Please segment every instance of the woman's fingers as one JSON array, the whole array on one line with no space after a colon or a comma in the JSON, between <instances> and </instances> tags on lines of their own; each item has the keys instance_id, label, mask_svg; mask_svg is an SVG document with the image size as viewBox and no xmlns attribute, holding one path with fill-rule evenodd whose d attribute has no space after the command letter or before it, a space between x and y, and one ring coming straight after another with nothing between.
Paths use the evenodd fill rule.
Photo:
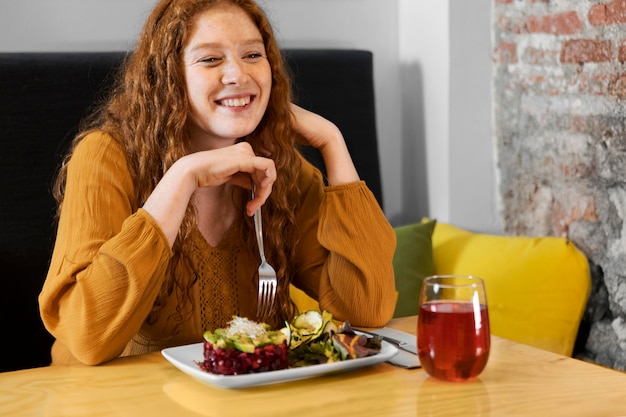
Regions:
<instances>
[{"instance_id":1,"label":"woman's fingers","mask_svg":"<svg viewBox=\"0 0 626 417\"><path fill-rule=\"evenodd\" d=\"M276 179L276 168L273 159L255 155L250 143L242 142L235 145L212 151L200 152L195 155L199 164L197 168L198 182L198 187L217 186L228 183L250 190L255 187L255 196L246 206L247 215L253 215L258 208L263 205L271 193L273 184Z\"/></svg>"},{"instance_id":2,"label":"woman's fingers","mask_svg":"<svg viewBox=\"0 0 626 417\"><path fill-rule=\"evenodd\" d=\"M273 184L276 179L276 173L274 165L272 160L272 166L263 171L255 171L255 174L251 176L251 186L254 187L254 197L246 204L246 211L249 216L252 216L256 210L262 206L269 197L272 191Z\"/></svg>"},{"instance_id":3,"label":"woman's fingers","mask_svg":"<svg viewBox=\"0 0 626 417\"><path fill-rule=\"evenodd\" d=\"M252 185L249 180L245 183L236 179L239 174L247 174L255 182L259 182L267 176L275 178L275 168L273 160L255 155L251 147L248 143L243 142L235 145L215 150L197 152L188 156L192 160L191 165L196 177L197 187L201 187L218 186L231 181L242 187L251 188Z\"/></svg>"}]
</instances>

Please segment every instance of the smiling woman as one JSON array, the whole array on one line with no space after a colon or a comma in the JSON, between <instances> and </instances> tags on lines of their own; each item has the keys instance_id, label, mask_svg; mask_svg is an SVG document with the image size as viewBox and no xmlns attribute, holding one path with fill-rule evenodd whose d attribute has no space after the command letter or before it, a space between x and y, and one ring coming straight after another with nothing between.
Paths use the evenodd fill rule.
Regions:
<instances>
[{"instance_id":1,"label":"smiling woman","mask_svg":"<svg viewBox=\"0 0 626 417\"><path fill-rule=\"evenodd\" d=\"M370 189L358 176L342 134L334 123L291 102L291 84L271 28L261 9L251 0L161 0L148 18L134 50L122 68L108 99L85 120L58 175L55 192L58 203L58 227L52 260L39 300L43 322L56 340L52 350L53 363L102 363L118 356L142 353L201 341L203 332L224 326L235 315L280 326L297 312L288 290L291 285L305 292L336 318L363 327L381 326L391 318L396 300L391 262L395 246L395 235ZM263 204L266 256L278 275L277 310L261 318L255 313L259 259L251 217ZM325 165L325 177L298 153L297 143L318 149Z\"/></svg>"},{"instance_id":2,"label":"smiling woman","mask_svg":"<svg viewBox=\"0 0 626 417\"><path fill-rule=\"evenodd\" d=\"M5 334L21 335L4 345L4 354L0 359L0 372L50 364L50 349L53 339L43 326L36 301L49 265L55 226L51 218L55 204L49 190L49 185L59 157L58 150L65 148L85 110L105 91L109 90L112 73L122 62L126 52L80 52L76 53L0 53L0 113L6 116L0 118L0 159L8 162L0 164L0 195L10 195L11 199L3 199L0 211L0 222L6 226L0 236L0 268L6 276L21 278L5 282L10 289L0 292L0 316L19 318L4 323ZM281 49L293 73L295 95L299 103L336 121L341 128L359 173L382 205L378 159L372 72L372 53L367 51L314 49ZM316 300L306 297L307 304L297 293L291 296L301 311L319 308ZM323 161L308 148L301 148L307 159L324 172ZM349 108L339 104L347 102L353 103ZM351 79L349 84L341 80Z\"/></svg>"}]
</instances>

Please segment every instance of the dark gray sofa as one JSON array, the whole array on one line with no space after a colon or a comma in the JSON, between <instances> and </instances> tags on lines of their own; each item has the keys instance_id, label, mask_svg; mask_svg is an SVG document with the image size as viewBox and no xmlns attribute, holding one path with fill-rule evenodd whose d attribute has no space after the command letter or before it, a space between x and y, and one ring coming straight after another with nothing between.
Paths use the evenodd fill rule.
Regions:
<instances>
[{"instance_id":1,"label":"dark gray sofa","mask_svg":"<svg viewBox=\"0 0 626 417\"><path fill-rule=\"evenodd\" d=\"M38 310L37 297L46 275L55 232L53 217L55 206L50 189L60 159L88 108L105 93L113 73L125 57L123 52L97 53L0 53L0 276L4 286L0 293L1 341L0 372L47 365L50 360L49 351L53 340L42 325ZM294 77L295 102L334 121L343 132L361 177L367 182L382 206L382 198L375 117L372 53L367 51L287 49L285 55ZM323 170L320 156L306 148L303 153Z\"/></svg>"}]
</instances>

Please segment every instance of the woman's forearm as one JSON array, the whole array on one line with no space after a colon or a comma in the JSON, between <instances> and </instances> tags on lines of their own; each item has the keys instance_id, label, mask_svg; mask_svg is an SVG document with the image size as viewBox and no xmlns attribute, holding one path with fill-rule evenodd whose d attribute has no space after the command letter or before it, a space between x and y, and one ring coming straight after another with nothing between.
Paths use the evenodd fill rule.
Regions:
<instances>
[{"instance_id":1,"label":"woman's forearm","mask_svg":"<svg viewBox=\"0 0 626 417\"><path fill-rule=\"evenodd\" d=\"M320 150L326 167L327 177L328 184L331 186L344 184L352 182L358 181L360 178L349 153L342 136L340 139L334 140L328 143L327 146Z\"/></svg>"},{"instance_id":2,"label":"woman's forearm","mask_svg":"<svg viewBox=\"0 0 626 417\"><path fill-rule=\"evenodd\" d=\"M191 196L196 189L194 181L190 179L185 165L181 163L175 163L164 176L155 188L142 208L150 214L161 229L172 247L176 238L190 200Z\"/></svg>"}]
</instances>

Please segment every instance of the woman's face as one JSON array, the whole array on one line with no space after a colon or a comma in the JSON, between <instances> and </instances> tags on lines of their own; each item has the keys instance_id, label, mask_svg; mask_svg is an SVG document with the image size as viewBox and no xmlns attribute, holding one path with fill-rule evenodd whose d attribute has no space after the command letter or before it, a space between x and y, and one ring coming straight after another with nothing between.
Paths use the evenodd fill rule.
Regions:
<instances>
[{"instance_id":1,"label":"woman's face","mask_svg":"<svg viewBox=\"0 0 626 417\"><path fill-rule=\"evenodd\" d=\"M190 106L190 119L192 130L192 141L195 146L206 149L226 146L251 133L257 126L265 113L269 99L272 81L271 69L267 58L262 36L254 23L244 11L234 5L219 5L203 12L195 17L189 40L183 52L184 71Z\"/></svg>"}]
</instances>

